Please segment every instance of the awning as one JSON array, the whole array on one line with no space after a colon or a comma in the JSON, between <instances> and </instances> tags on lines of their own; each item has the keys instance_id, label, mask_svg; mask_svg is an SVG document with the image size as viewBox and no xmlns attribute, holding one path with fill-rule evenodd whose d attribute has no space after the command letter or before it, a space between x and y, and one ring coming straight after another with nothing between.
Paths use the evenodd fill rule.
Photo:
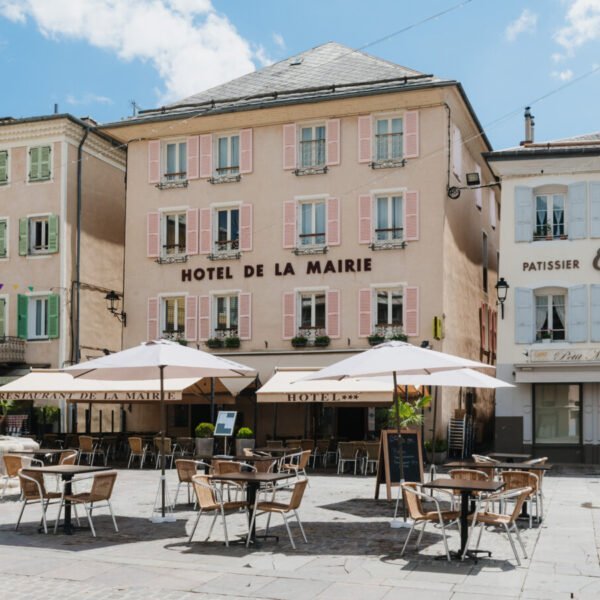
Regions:
<instances>
[{"instance_id":1,"label":"awning","mask_svg":"<svg viewBox=\"0 0 600 600\"><path fill-rule=\"evenodd\" d=\"M54 400L78 403L154 403L160 400L160 380L136 380L118 381L75 378L68 374L54 370L40 369L32 372L0 388L0 399L25 400L32 400L37 403ZM164 385L166 402L179 402L195 404L206 404L210 402L210 378L184 378L182 379L166 379ZM215 404L234 404L235 398L219 379L215 379Z\"/></svg>"},{"instance_id":2,"label":"awning","mask_svg":"<svg viewBox=\"0 0 600 600\"><path fill-rule=\"evenodd\" d=\"M311 403L362 406L379 405L391 406L393 385L391 379L384 381L373 378L353 379L349 378L340 381L328 380L298 381L319 369L282 369L276 370L273 376L257 392L257 403L281 403L294 404Z\"/></svg>"}]
</instances>

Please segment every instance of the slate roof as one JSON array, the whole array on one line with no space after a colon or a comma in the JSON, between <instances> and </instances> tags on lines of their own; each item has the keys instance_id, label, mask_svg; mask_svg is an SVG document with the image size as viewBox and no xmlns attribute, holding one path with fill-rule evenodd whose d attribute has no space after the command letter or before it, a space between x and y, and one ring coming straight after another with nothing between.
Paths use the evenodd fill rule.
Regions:
<instances>
[{"instance_id":1,"label":"slate roof","mask_svg":"<svg viewBox=\"0 0 600 600\"><path fill-rule=\"evenodd\" d=\"M492 160L497 160L518 158L547 157L586 154L590 154L597 155L600 151L600 132L595 132L571 137L552 140L536 142L535 143L508 148L487 153L484 153L485 158Z\"/></svg>"}]
</instances>

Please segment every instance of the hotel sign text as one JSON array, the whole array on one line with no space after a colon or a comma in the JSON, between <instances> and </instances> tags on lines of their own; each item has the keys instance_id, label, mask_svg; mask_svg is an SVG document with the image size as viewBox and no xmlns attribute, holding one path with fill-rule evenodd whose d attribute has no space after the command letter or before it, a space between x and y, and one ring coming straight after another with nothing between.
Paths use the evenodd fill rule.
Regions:
<instances>
[{"instance_id":1,"label":"hotel sign text","mask_svg":"<svg viewBox=\"0 0 600 600\"><path fill-rule=\"evenodd\" d=\"M529 352L530 362L559 362L564 363L587 362L600 362L600 349L596 349L588 348L590 349L567 350L563 349L551 350L532 350Z\"/></svg>"}]
</instances>

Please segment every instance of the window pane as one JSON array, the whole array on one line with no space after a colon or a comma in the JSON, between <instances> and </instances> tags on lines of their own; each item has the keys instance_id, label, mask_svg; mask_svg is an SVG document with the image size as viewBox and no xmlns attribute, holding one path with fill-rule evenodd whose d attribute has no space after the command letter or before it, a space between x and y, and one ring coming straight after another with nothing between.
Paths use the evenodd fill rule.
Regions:
<instances>
[{"instance_id":1,"label":"window pane","mask_svg":"<svg viewBox=\"0 0 600 600\"><path fill-rule=\"evenodd\" d=\"M184 174L187 170L187 142L183 142L179 144L179 162L178 171Z\"/></svg>"},{"instance_id":2,"label":"window pane","mask_svg":"<svg viewBox=\"0 0 600 600\"><path fill-rule=\"evenodd\" d=\"M401 291L391 291L391 324L396 325L403 325L402 295Z\"/></svg>"},{"instance_id":3,"label":"window pane","mask_svg":"<svg viewBox=\"0 0 600 600\"><path fill-rule=\"evenodd\" d=\"M324 165L325 163L326 141L325 126L316 127L315 165Z\"/></svg>"},{"instance_id":4,"label":"window pane","mask_svg":"<svg viewBox=\"0 0 600 600\"><path fill-rule=\"evenodd\" d=\"M229 319L229 327L233 328L237 328L238 324L238 296L230 296L229 299L230 310Z\"/></svg>"},{"instance_id":5,"label":"window pane","mask_svg":"<svg viewBox=\"0 0 600 600\"><path fill-rule=\"evenodd\" d=\"M223 242L228 241L228 227L227 223L228 219L228 211L222 210L217 212L218 230L218 241Z\"/></svg>"},{"instance_id":6,"label":"window pane","mask_svg":"<svg viewBox=\"0 0 600 600\"><path fill-rule=\"evenodd\" d=\"M535 438L534 443L571 444L580 444L580 386L564 384L535 384Z\"/></svg>"},{"instance_id":7,"label":"window pane","mask_svg":"<svg viewBox=\"0 0 600 600\"><path fill-rule=\"evenodd\" d=\"M308 142L312 140L312 131L313 131L312 127L303 127L301 130L301 140L304 142Z\"/></svg>"},{"instance_id":8,"label":"window pane","mask_svg":"<svg viewBox=\"0 0 600 600\"><path fill-rule=\"evenodd\" d=\"M389 228L388 219L388 198L377 198L377 229L382 231L377 231L377 240L383 240L388 239L388 231L384 231Z\"/></svg>"},{"instance_id":9,"label":"window pane","mask_svg":"<svg viewBox=\"0 0 600 600\"><path fill-rule=\"evenodd\" d=\"M173 173L177 172L176 157L176 144L167 144L167 149L166 173Z\"/></svg>"},{"instance_id":10,"label":"window pane","mask_svg":"<svg viewBox=\"0 0 600 600\"><path fill-rule=\"evenodd\" d=\"M325 294L316 294L315 297L315 327L324 328L326 322L325 299Z\"/></svg>"},{"instance_id":11,"label":"window pane","mask_svg":"<svg viewBox=\"0 0 600 600\"><path fill-rule=\"evenodd\" d=\"M43 308L42 301L43 300L39 299L35 301L35 336L39 337L43 335Z\"/></svg>"},{"instance_id":12,"label":"window pane","mask_svg":"<svg viewBox=\"0 0 600 600\"><path fill-rule=\"evenodd\" d=\"M301 298L301 327L312 327L312 295L303 295Z\"/></svg>"},{"instance_id":13,"label":"window pane","mask_svg":"<svg viewBox=\"0 0 600 600\"><path fill-rule=\"evenodd\" d=\"M228 138L219 138L218 143L218 168L223 168L228 166Z\"/></svg>"},{"instance_id":14,"label":"window pane","mask_svg":"<svg viewBox=\"0 0 600 600\"><path fill-rule=\"evenodd\" d=\"M177 238L178 249L176 249L180 252L184 252L186 248L186 215L180 213L178 220L178 240Z\"/></svg>"},{"instance_id":15,"label":"window pane","mask_svg":"<svg viewBox=\"0 0 600 600\"><path fill-rule=\"evenodd\" d=\"M552 295L552 338L556 340L565 340L565 295Z\"/></svg>"},{"instance_id":16,"label":"window pane","mask_svg":"<svg viewBox=\"0 0 600 600\"><path fill-rule=\"evenodd\" d=\"M536 339L541 339L542 335L542 332L549 330L548 317L548 296L536 296L535 300L536 302Z\"/></svg>"},{"instance_id":17,"label":"window pane","mask_svg":"<svg viewBox=\"0 0 600 600\"><path fill-rule=\"evenodd\" d=\"M225 297L217 297L217 329L223 329L227 327L226 301L228 299Z\"/></svg>"},{"instance_id":18,"label":"window pane","mask_svg":"<svg viewBox=\"0 0 600 600\"><path fill-rule=\"evenodd\" d=\"M231 226L230 239L235 241L239 239L239 209L233 209L230 211L231 215Z\"/></svg>"},{"instance_id":19,"label":"window pane","mask_svg":"<svg viewBox=\"0 0 600 600\"><path fill-rule=\"evenodd\" d=\"M310 203L302 203L301 206L301 232L302 236L300 240L301 244L309 244L313 243L313 241L309 234L313 234L312 223L312 219L313 205Z\"/></svg>"},{"instance_id":20,"label":"window pane","mask_svg":"<svg viewBox=\"0 0 600 600\"><path fill-rule=\"evenodd\" d=\"M314 243L321 244L325 244L326 223L326 219L325 202L315 204L315 218L316 224L315 229L315 233L319 234L314 238Z\"/></svg>"},{"instance_id":21,"label":"window pane","mask_svg":"<svg viewBox=\"0 0 600 600\"><path fill-rule=\"evenodd\" d=\"M376 160L384 160L388 158L388 120L378 120L377 123L376 150Z\"/></svg>"},{"instance_id":22,"label":"window pane","mask_svg":"<svg viewBox=\"0 0 600 600\"><path fill-rule=\"evenodd\" d=\"M231 157L230 166L235 167L239 167L239 136L235 135L230 138L231 142Z\"/></svg>"},{"instance_id":23,"label":"window pane","mask_svg":"<svg viewBox=\"0 0 600 600\"><path fill-rule=\"evenodd\" d=\"M392 119L392 132L390 148L392 158L402 158L402 119Z\"/></svg>"},{"instance_id":24,"label":"window pane","mask_svg":"<svg viewBox=\"0 0 600 600\"><path fill-rule=\"evenodd\" d=\"M389 323L388 318L388 291L377 291L377 306L376 325L386 325Z\"/></svg>"},{"instance_id":25,"label":"window pane","mask_svg":"<svg viewBox=\"0 0 600 600\"><path fill-rule=\"evenodd\" d=\"M402 202L402 198L398 196L392 197L392 227L396 230L392 232L392 239L401 239L403 235L402 229L403 225Z\"/></svg>"},{"instance_id":26,"label":"window pane","mask_svg":"<svg viewBox=\"0 0 600 600\"><path fill-rule=\"evenodd\" d=\"M185 326L185 307L183 298L176 299L177 307L176 318L177 316L176 327L176 331L183 331Z\"/></svg>"},{"instance_id":27,"label":"window pane","mask_svg":"<svg viewBox=\"0 0 600 600\"><path fill-rule=\"evenodd\" d=\"M553 198L553 236L560 236L565 234L564 219L564 196L560 195L554 195Z\"/></svg>"},{"instance_id":28,"label":"window pane","mask_svg":"<svg viewBox=\"0 0 600 600\"><path fill-rule=\"evenodd\" d=\"M536 196L536 226L534 234L537 237L545 237L548 222L547 201L547 196Z\"/></svg>"}]
</instances>

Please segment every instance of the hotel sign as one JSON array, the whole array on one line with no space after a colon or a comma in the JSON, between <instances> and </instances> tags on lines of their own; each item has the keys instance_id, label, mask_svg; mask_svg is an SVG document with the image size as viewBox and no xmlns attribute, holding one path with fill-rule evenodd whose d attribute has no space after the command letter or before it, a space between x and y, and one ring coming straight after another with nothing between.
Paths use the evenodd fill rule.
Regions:
<instances>
[{"instance_id":1,"label":"hotel sign","mask_svg":"<svg viewBox=\"0 0 600 600\"><path fill-rule=\"evenodd\" d=\"M600 349L585 348L587 349L568 349L530 350L529 353L530 362L546 362L561 363L600 362Z\"/></svg>"},{"instance_id":2,"label":"hotel sign","mask_svg":"<svg viewBox=\"0 0 600 600\"><path fill-rule=\"evenodd\" d=\"M287 393L287 402L296 403L314 402L318 403L329 402L359 402L361 399L360 394L351 392L344 393L334 392L309 392L305 393Z\"/></svg>"}]
</instances>

